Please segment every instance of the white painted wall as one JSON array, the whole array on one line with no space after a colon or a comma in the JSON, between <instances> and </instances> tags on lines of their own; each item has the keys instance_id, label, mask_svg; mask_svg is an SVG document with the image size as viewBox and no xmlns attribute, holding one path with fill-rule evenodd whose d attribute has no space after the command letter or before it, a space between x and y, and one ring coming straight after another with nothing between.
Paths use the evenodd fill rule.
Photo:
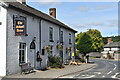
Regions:
<instances>
[{"instance_id":1,"label":"white painted wall","mask_svg":"<svg viewBox=\"0 0 120 80\"><path fill-rule=\"evenodd\" d=\"M51 44L51 42L49 40L49 27L52 27L53 29L53 35L54 39L53 37L54 42L52 43L53 45L53 54L59 56L59 50L55 47L57 46L57 42L59 39L59 28L60 26L54 24L46 21L44 20L42 20L41 29L42 29L41 34L42 32L41 36L42 34L41 39L42 37L41 46L42 44L41 48L42 48ZM63 31L63 43L64 41L63 48L63 53L64 63L66 58L67 60L69 57L68 53L67 55L66 52L66 47L67 47L71 46L72 48L71 54L72 53L74 52L74 48L75 44L74 46L75 40L74 36L75 38L75 33L65 28L61 27L61 31ZM45 55L41 55L43 60L42 63L43 69L47 64L47 59L48 61L47 57L48 59L47 55L48 57L47 52ZM69 33L71 33L72 38L71 36L72 40L72 44L69 44L69 39L68 41L69 37Z\"/></svg>"},{"instance_id":2,"label":"white painted wall","mask_svg":"<svg viewBox=\"0 0 120 80\"><path fill-rule=\"evenodd\" d=\"M7 22L9 25L7 27L7 38L8 36L7 41L8 41L7 44L7 72L8 76L10 74L14 74L20 72L21 68L20 70L19 61L19 42L23 42L26 43L27 47L26 48L27 51L26 62L30 62L33 56L30 56L34 53L30 52L30 44L34 36L35 38L36 36L36 49L35 53L37 53L37 51L39 51L40 44L39 39L39 18L35 17L29 16L26 14L25 14L22 12L11 9L8 9L8 13L7 15L8 19ZM61 26L56 25L53 23L47 22L49 21L42 20L41 23L41 50L44 47L52 44L53 43L49 42L49 27L53 27L54 38L53 41L54 39L53 46L53 55L55 55L59 56L59 52L56 48L57 42L59 39L59 27ZM17 14L24 16L28 17L27 18L27 32L28 36L15 36L15 34L13 28L13 15L19 15ZM74 52L74 40L75 42L74 38L75 36L74 32L71 31L67 29L63 28L62 28L64 35L64 44L63 48L64 60L67 58L69 58L68 54L66 54L66 47L70 46L72 47L72 51L70 52ZM44 54L46 55L41 55L42 61L42 65L40 68L40 64L36 62L37 69L38 68L42 69L45 68L47 66L48 54ZM70 32L72 35L72 45L70 45L68 41L69 35Z\"/></svg>"},{"instance_id":3,"label":"white painted wall","mask_svg":"<svg viewBox=\"0 0 120 80\"><path fill-rule=\"evenodd\" d=\"M21 71L21 69L19 65L19 43L21 42L26 43L26 62L28 62L33 61L30 59L32 59L31 57L33 56L30 56L35 54L35 58L36 56L37 51L39 51L39 19L35 17L32 17L27 15L22 12L18 11L8 8L8 12L7 16L8 18L7 22L9 25L7 27L8 35L7 33L8 38L7 47L7 74L10 75L8 74L13 74L17 73ZM27 32L28 36L15 36L15 31L13 29L13 15L19 15L27 17ZM32 41L34 36L35 38L36 36L36 42L35 40L36 45L36 49L35 53L31 53L30 50L30 44ZM36 63L36 68L37 66L37 61Z\"/></svg>"},{"instance_id":4,"label":"white painted wall","mask_svg":"<svg viewBox=\"0 0 120 80\"><path fill-rule=\"evenodd\" d=\"M2 25L0 25L0 76L5 76L6 74L6 23L7 17L6 19L7 12L8 11L4 8L0 6L1 11L0 12L0 22L2 22Z\"/></svg>"}]
</instances>

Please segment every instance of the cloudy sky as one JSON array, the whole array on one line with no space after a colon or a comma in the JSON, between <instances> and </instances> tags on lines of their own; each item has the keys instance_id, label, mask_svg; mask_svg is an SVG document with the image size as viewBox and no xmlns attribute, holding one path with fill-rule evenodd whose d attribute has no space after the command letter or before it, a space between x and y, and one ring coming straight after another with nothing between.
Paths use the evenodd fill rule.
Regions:
<instances>
[{"instance_id":1,"label":"cloudy sky","mask_svg":"<svg viewBox=\"0 0 120 80\"><path fill-rule=\"evenodd\" d=\"M49 8L56 8L57 10L57 19L63 22L79 32L83 32L89 29L97 29L101 32L103 36L109 36L118 35L118 3L116 2L54 2L56 0L52 0L53 2L30 2L30 0L28 0L27 4L47 14L49 13Z\"/></svg>"}]
</instances>

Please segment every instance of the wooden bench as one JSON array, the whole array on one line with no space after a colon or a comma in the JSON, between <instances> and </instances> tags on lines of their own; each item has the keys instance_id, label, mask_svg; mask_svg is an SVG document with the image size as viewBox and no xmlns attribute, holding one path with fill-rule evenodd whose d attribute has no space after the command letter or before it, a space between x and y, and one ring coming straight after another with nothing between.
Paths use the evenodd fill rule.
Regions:
<instances>
[{"instance_id":1,"label":"wooden bench","mask_svg":"<svg viewBox=\"0 0 120 80\"><path fill-rule=\"evenodd\" d=\"M30 71L33 71L33 66L32 68L30 63L22 63L21 65L20 63L21 69L21 75L24 71L25 74L32 72Z\"/></svg>"}]
</instances>

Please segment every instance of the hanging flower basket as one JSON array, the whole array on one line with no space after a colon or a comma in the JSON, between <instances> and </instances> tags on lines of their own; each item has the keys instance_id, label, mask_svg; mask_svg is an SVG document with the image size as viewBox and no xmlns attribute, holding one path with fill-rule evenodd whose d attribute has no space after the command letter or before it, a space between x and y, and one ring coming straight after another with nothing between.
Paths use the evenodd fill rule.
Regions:
<instances>
[{"instance_id":1,"label":"hanging flower basket","mask_svg":"<svg viewBox=\"0 0 120 80\"><path fill-rule=\"evenodd\" d=\"M64 45L60 44L56 46L57 49L62 50L63 50L63 46Z\"/></svg>"},{"instance_id":2,"label":"hanging flower basket","mask_svg":"<svg viewBox=\"0 0 120 80\"><path fill-rule=\"evenodd\" d=\"M68 49L69 50L73 49L69 46Z\"/></svg>"},{"instance_id":3,"label":"hanging flower basket","mask_svg":"<svg viewBox=\"0 0 120 80\"><path fill-rule=\"evenodd\" d=\"M51 46L49 45L43 48L48 52L46 53L50 54L50 52Z\"/></svg>"}]
</instances>

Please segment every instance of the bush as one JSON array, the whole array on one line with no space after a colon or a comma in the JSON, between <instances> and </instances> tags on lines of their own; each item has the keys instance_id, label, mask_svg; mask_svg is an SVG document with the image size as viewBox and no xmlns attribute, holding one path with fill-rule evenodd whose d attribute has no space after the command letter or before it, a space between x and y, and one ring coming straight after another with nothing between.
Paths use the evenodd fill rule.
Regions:
<instances>
[{"instance_id":1,"label":"bush","mask_svg":"<svg viewBox=\"0 0 120 80\"><path fill-rule=\"evenodd\" d=\"M48 59L49 57L48 66L48 67L55 68L63 68L62 61L61 63L61 58L56 56L49 56Z\"/></svg>"}]
</instances>

